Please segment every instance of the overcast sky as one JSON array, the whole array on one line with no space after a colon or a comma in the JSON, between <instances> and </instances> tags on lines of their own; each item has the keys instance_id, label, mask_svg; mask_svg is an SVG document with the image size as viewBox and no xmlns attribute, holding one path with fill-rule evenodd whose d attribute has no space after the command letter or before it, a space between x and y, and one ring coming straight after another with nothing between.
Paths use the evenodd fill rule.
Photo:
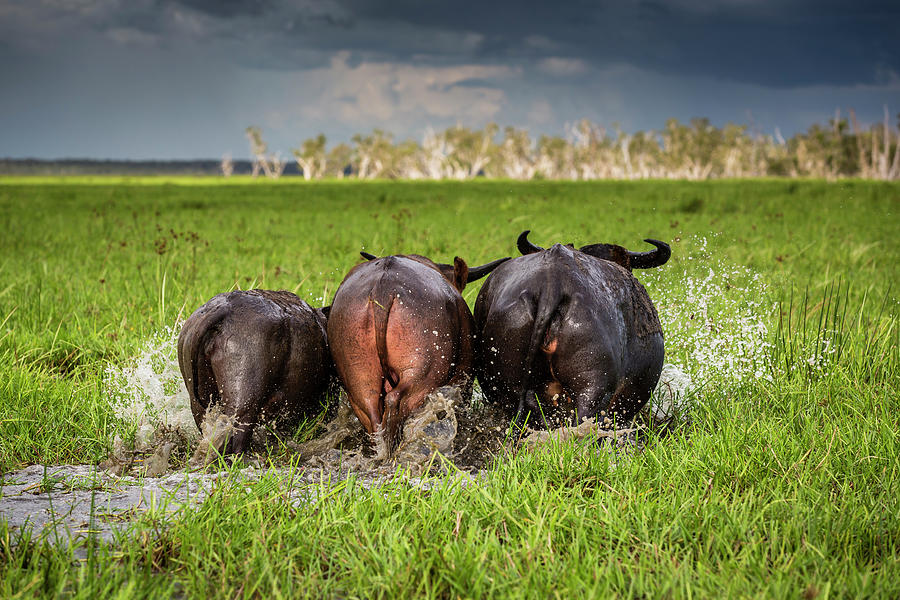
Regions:
<instances>
[{"instance_id":1,"label":"overcast sky","mask_svg":"<svg viewBox=\"0 0 900 600\"><path fill-rule=\"evenodd\" d=\"M574 0L371 0L0 0L0 157L158 159L242 157L249 155L243 131L250 124L260 125L271 149L286 154L306 138L324 132L330 144L377 127L418 141L427 127L441 128L458 123L479 128L489 121L528 128L534 134L564 134L566 124L585 117L608 126L618 122L627 131L662 128L667 118L709 117L714 123L743 122L766 134L778 126L786 136L852 106L864 122L880 121L886 103L895 123L900 103L900 2L805 0L625 0L593 2Z\"/></svg>"}]
</instances>

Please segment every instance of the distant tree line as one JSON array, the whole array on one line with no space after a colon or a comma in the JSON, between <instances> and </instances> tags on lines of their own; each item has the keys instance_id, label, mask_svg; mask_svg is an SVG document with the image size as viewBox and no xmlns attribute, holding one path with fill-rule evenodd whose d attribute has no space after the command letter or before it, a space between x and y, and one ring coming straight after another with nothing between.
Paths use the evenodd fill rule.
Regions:
<instances>
[{"instance_id":1,"label":"distant tree line","mask_svg":"<svg viewBox=\"0 0 900 600\"><path fill-rule=\"evenodd\" d=\"M49 160L27 158L23 159L0 159L0 175L52 176L95 175L151 176L156 175L212 176L222 174L222 162L216 159L197 160L147 161L75 159L63 159ZM236 160L231 162L231 174L248 175L252 174L252 162L248 160ZM294 164L288 164L283 174L297 176L301 175L299 168Z\"/></svg>"},{"instance_id":2,"label":"distant tree line","mask_svg":"<svg viewBox=\"0 0 900 600\"><path fill-rule=\"evenodd\" d=\"M526 129L490 124L479 130L456 125L441 131L427 130L421 142L410 140L396 142L391 134L379 129L352 137L351 143L339 143L329 148L324 134L307 139L291 151L292 159L270 152L259 127L246 128L252 160L232 160L229 154L218 160L157 161L0 159L0 174L37 175L117 174L122 175L264 175L273 179L285 175L303 176L307 180L350 177L362 179L469 179L481 176L489 178L578 180L664 178L700 180L714 178L774 176L826 178L856 177L900 181L900 120L892 126L886 106L883 122L863 128L851 109L845 118L838 110L827 125L816 124L786 140L777 129L771 136L750 130L749 126L730 124L718 128L702 117L685 124L671 118L660 131L626 133L618 127L607 129L586 119L567 126L564 135L532 137Z\"/></svg>"},{"instance_id":3,"label":"distant tree line","mask_svg":"<svg viewBox=\"0 0 900 600\"><path fill-rule=\"evenodd\" d=\"M291 151L299 172L308 180L335 177L402 179L470 179L481 175L488 178L579 180L665 178L697 180L720 178L775 176L824 178L831 180L843 177L889 180L900 180L900 121L892 127L886 106L883 123L861 128L852 109L846 119L838 110L827 125L818 124L785 140L777 128L772 136L753 132L746 125L729 124L718 128L702 117L685 124L671 118L661 131L627 133L615 126L611 131L586 119L567 127L565 136L532 136L524 129L489 124L483 130L457 126L440 131L427 130L421 143L411 140L396 142L391 134L377 128L369 134L353 136L351 144L340 143L329 148L324 134L307 139ZM270 154L258 126L246 130L253 158L251 173L276 178L283 174L288 163L280 154ZM227 156L222 162L222 172L228 176L233 165Z\"/></svg>"}]
</instances>

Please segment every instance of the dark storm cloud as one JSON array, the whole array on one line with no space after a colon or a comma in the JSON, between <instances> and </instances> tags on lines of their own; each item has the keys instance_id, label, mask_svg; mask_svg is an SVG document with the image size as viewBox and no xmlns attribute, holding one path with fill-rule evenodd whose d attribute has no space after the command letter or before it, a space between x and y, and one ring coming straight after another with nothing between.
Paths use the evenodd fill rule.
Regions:
<instances>
[{"instance_id":1,"label":"dark storm cloud","mask_svg":"<svg viewBox=\"0 0 900 600\"><path fill-rule=\"evenodd\" d=\"M668 73L696 74L779 87L818 84L847 84L875 82L880 70L900 71L900 2L825 2L813 1L717 2L713 1L559 2L497 0L490 2L467 0L437 4L411 0L349 1L345 3L361 20L402 22L429 29L478 32L486 37L480 54L487 59L517 59L552 51L585 60L597 67L619 62ZM536 37L545 41L545 47L529 42Z\"/></svg>"},{"instance_id":2,"label":"dark storm cloud","mask_svg":"<svg viewBox=\"0 0 900 600\"><path fill-rule=\"evenodd\" d=\"M857 3L803 0L558 0L554 2L531 0L95 0L0 0L0 145L0 156L193 157L247 152L242 130L251 123L264 127L271 148L285 151L321 130L333 143L376 127L392 131L398 138L420 138L424 130L461 123L478 127L489 121L529 128L535 134L562 134L566 123L585 117L604 124L619 123L627 130L660 128L669 117L709 116L715 124L749 121L768 133L777 125L785 135L827 121L837 107L855 107L862 122L879 121L883 103L900 108L899 3L865 0Z\"/></svg>"},{"instance_id":3,"label":"dark storm cloud","mask_svg":"<svg viewBox=\"0 0 900 600\"><path fill-rule=\"evenodd\" d=\"M162 4L157 2L149 2L145 3L135 2L126 10L119 12L104 12L98 11L85 25L90 27L95 31L102 32L114 29L128 29L149 34L165 35L170 27L169 13L162 9ZM85 33L75 24L71 31L76 35Z\"/></svg>"},{"instance_id":4,"label":"dark storm cloud","mask_svg":"<svg viewBox=\"0 0 900 600\"><path fill-rule=\"evenodd\" d=\"M246 34L258 28L265 30L272 48L348 49L373 57L407 60L413 55L437 65L470 57L482 62L527 62L550 54L579 59L596 68L623 63L664 73L705 76L774 87L786 87L825 84L845 85L876 82L884 72L900 72L900 45L896 41L900 19L900 3L892 2L743 1L676 1L554 2L519 0L424 2L417 0L348 0L291 2L284 0L258 0L254 2L199 0L173 0L166 4L192 9L220 20L219 35L232 33L226 22L233 19L235 28ZM466 35L478 37L473 43L460 44L457 40Z\"/></svg>"},{"instance_id":5,"label":"dark storm cloud","mask_svg":"<svg viewBox=\"0 0 900 600\"><path fill-rule=\"evenodd\" d=\"M270 0L177 0L172 4L178 4L213 16L227 18L229 17L251 15L249 16L258 16L272 9L275 3Z\"/></svg>"},{"instance_id":6,"label":"dark storm cloud","mask_svg":"<svg viewBox=\"0 0 900 600\"><path fill-rule=\"evenodd\" d=\"M425 2L418 0L133 0L123 3L84 0L84 24L105 31L122 28L157 35L163 43L182 34L247 44L247 52L235 52L236 61L257 68L309 67L308 57L297 62L296 52L349 50L369 59L451 64L463 59L486 63L525 64L551 55L579 60L596 69L625 63L661 73L703 76L775 87L876 83L887 74L900 72L900 3L870 0L856 3L806 0L677 0L669 3L656 0L609 1L459 0L452 2ZM63 34L79 36L79 23L74 20ZM193 21L194 30L185 32L184 21Z\"/></svg>"}]
</instances>

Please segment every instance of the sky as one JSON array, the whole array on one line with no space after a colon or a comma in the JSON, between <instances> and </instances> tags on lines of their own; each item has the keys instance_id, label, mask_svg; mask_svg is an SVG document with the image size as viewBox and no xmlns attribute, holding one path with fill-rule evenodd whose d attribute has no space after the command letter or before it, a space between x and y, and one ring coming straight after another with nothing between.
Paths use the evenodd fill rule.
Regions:
<instances>
[{"instance_id":1,"label":"sky","mask_svg":"<svg viewBox=\"0 0 900 600\"><path fill-rule=\"evenodd\" d=\"M287 155L307 138L324 132L330 145L377 128L393 133L395 140L422 139L424 131L458 124L478 128L489 122L526 128L533 134L565 135L566 126L582 118L627 131L661 129L668 118L708 117L714 124L740 123L766 135L778 128L786 137L853 108L862 123L880 122L887 103L894 124L900 109L900 2L859 0L626 0L589 2L582 0L294 0L0 0L0 158L188 159L250 156L244 128L259 125L271 150Z\"/></svg>"}]
</instances>

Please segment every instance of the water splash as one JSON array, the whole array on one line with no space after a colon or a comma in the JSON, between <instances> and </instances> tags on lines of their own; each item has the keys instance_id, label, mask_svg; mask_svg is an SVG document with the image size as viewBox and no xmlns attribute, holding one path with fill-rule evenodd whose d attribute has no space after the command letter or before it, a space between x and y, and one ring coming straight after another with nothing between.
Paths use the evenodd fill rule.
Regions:
<instances>
[{"instance_id":1,"label":"water splash","mask_svg":"<svg viewBox=\"0 0 900 600\"><path fill-rule=\"evenodd\" d=\"M684 246L695 249L684 256L679 269L642 271L636 273L650 295L657 309L664 332L666 360L658 384L651 397L649 411L654 422L663 423L687 418L701 386L713 386L719 389L732 389L752 380L769 379L768 360L772 347L770 334L775 305L767 283L761 274L747 267L731 263L709 254L707 237L693 237Z\"/></svg>"},{"instance_id":2,"label":"water splash","mask_svg":"<svg viewBox=\"0 0 900 600\"><path fill-rule=\"evenodd\" d=\"M402 463L415 464L430 461L436 452L449 457L453 451L453 445L458 433L458 421L455 412L464 408L466 404L457 388L451 387L444 387L436 390L427 398L424 406L410 416L404 424L401 442L397 450L397 460Z\"/></svg>"},{"instance_id":3,"label":"water splash","mask_svg":"<svg viewBox=\"0 0 900 600\"><path fill-rule=\"evenodd\" d=\"M659 381L651 396L649 404L650 416L656 424L663 424L686 417L691 407L695 389L693 381L689 375L679 366L671 363L667 363L663 365Z\"/></svg>"},{"instance_id":4,"label":"water splash","mask_svg":"<svg viewBox=\"0 0 900 600\"><path fill-rule=\"evenodd\" d=\"M638 274L657 308L664 332L667 362L673 363L689 378L702 385L715 381L718 387L730 387L755 379L768 378L767 358L772 347L769 331L775 303L771 298L767 284L761 274L743 266L728 263L707 253L707 238L696 238L693 243L699 250L687 255L683 273L650 271Z\"/></svg>"},{"instance_id":5,"label":"water splash","mask_svg":"<svg viewBox=\"0 0 900 600\"><path fill-rule=\"evenodd\" d=\"M200 439L189 462L190 466L194 468L205 467L219 458L222 454L229 439L234 431L235 425L234 420L223 414L220 406L212 406L206 412L200 426L201 432Z\"/></svg>"},{"instance_id":6,"label":"water splash","mask_svg":"<svg viewBox=\"0 0 900 600\"><path fill-rule=\"evenodd\" d=\"M177 340L182 323L178 322L154 335L146 342L137 356L124 365L108 364L105 370L102 383L104 394L109 400L117 417L136 426L135 449L142 450L155 446L158 431L163 430L176 433L188 440L195 440L200 435L190 409L190 403L177 362Z\"/></svg>"},{"instance_id":7,"label":"water splash","mask_svg":"<svg viewBox=\"0 0 900 600\"><path fill-rule=\"evenodd\" d=\"M689 412L699 387L712 384L721 389L736 386L751 379L768 378L767 357L771 347L769 334L774 305L767 284L758 272L709 255L707 238L694 238L684 245L695 249L684 256L677 269L663 269L637 272L657 308L664 329L667 361L650 402L651 415L657 423L685 417ZM161 442L159 431L175 431L186 439L196 441L200 434L195 424L177 362L177 338L182 326L180 322L157 333L146 342L138 355L124 366L108 365L102 385L118 417L137 426L136 449L150 449ZM452 412L459 421L453 433L453 455L497 453L502 445L508 419L494 417L495 407L487 406L476 382L472 401L461 407L453 401L454 411L437 402L426 420L435 421L434 414ZM327 463L335 455L347 456L345 439L361 428L348 409L340 423L313 452L312 446L305 447L301 454L319 456ZM430 455L415 434L415 454ZM218 427L206 437L219 443ZM490 440L483 449L482 438Z\"/></svg>"},{"instance_id":8,"label":"water splash","mask_svg":"<svg viewBox=\"0 0 900 600\"><path fill-rule=\"evenodd\" d=\"M359 435L363 428L353 414L346 394L341 395L337 416L325 426L325 433L315 439L293 447L309 465L334 469L351 469L372 472L392 473L399 467L413 475L422 475L429 471L446 472L443 457L452 458L459 468L482 468L490 453L482 453L474 464L463 456L470 438L460 438L460 420L473 411L472 404L463 400L460 390L452 386L444 386L427 395L422 406L410 415L403 425L399 445L393 453L388 453L381 436Z\"/></svg>"}]
</instances>

